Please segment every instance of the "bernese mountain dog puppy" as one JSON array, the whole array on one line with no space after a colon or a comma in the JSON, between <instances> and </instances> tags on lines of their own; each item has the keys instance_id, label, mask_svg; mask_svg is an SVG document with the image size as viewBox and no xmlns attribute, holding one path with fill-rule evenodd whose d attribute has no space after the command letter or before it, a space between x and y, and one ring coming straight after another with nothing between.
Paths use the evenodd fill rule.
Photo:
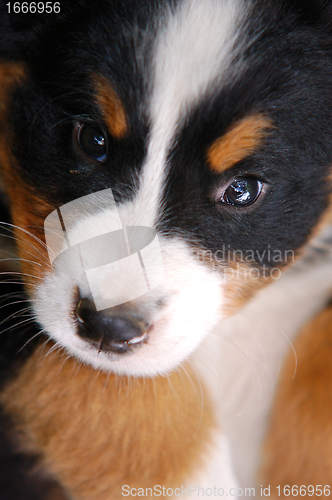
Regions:
<instances>
[{"instance_id":1,"label":"bernese mountain dog puppy","mask_svg":"<svg viewBox=\"0 0 332 500\"><path fill-rule=\"evenodd\" d=\"M0 500L108 500L139 496L243 497L329 496L332 473L332 311L329 305L332 287L331 228L332 100L332 1L292 0L62 0L58 2L3 2L0 17L0 166L10 220L3 215L3 240L15 239L21 268L8 267L9 256L2 258L0 437ZM275 394L274 384L283 365Z\"/></svg>"}]
</instances>

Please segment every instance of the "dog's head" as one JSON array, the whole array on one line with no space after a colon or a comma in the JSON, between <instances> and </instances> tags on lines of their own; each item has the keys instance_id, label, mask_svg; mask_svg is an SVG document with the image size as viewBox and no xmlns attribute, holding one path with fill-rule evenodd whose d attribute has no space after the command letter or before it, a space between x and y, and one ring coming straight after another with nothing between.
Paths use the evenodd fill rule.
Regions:
<instances>
[{"instance_id":1,"label":"dog's head","mask_svg":"<svg viewBox=\"0 0 332 500\"><path fill-rule=\"evenodd\" d=\"M23 270L37 320L46 333L71 354L96 367L123 374L150 375L164 373L180 364L198 345L219 319L237 311L258 289L280 276L280 270L292 262L321 225L329 206L332 147L332 63L328 29L321 20L321 9L297 2L247 2L243 0L182 0L178 2L75 2L30 30L7 35L1 68L1 136L0 159L10 201Z\"/></svg>"}]
</instances>

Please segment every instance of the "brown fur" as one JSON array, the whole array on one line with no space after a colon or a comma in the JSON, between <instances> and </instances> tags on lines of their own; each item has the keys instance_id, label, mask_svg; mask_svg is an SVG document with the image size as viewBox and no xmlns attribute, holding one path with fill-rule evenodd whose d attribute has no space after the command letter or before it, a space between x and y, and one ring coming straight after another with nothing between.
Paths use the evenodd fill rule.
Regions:
<instances>
[{"instance_id":1,"label":"brown fur","mask_svg":"<svg viewBox=\"0 0 332 500\"><path fill-rule=\"evenodd\" d=\"M230 168L235 164L254 152L261 144L263 139L266 135L267 130L272 126L271 121L261 114L257 114L246 118L238 122L230 128L230 130L220 137L212 144L208 150L207 156L208 164L211 170L216 173L220 173Z\"/></svg>"},{"instance_id":2,"label":"brown fur","mask_svg":"<svg viewBox=\"0 0 332 500\"><path fill-rule=\"evenodd\" d=\"M27 76L22 65L10 63L0 62L0 165L9 201L13 223L24 230L14 229L21 262L21 268L24 274L24 278L28 285L33 285L43 276L49 267L49 262L45 246L44 231L44 221L46 217L54 208L45 200L36 195L31 187L25 186L16 172L15 161L10 149L10 144L14 140L12 131L8 127L8 112L11 94L15 88L15 84L21 83Z\"/></svg>"},{"instance_id":3,"label":"brown fur","mask_svg":"<svg viewBox=\"0 0 332 500\"><path fill-rule=\"evenodd\" d=\"M0 130L2 130L5 123L5 119L7 116L7 107L8 101L10 94L14 89L16 84L20 82L26 78L26 74L24 66L20 64L10 62L0 61L0 124Z\"/></svg>"},{"instance_id":4,"label":"brown fur","mask_svg":"<svg viewBox=\"0 0 332 500\"><path fill-rule=\"evenodd\" d=\"M8 143L8 116L10 99L11 93L14 91L16 83L17 84L26 78L25 70L23 65L6 62L0 60L0 163L1 171L10 172L10 155Z\"/></svg>"},{"instance_id":5,"label":"brown fur","mask_svg":"<svg viewBox=\"0 0 332 500\"><path fill-rule=\"evenodd\" d=\"M96 90L96 100L102 112L109 131L113 137L120 139L126 135L128 128L125 110L116 92L112 87L110 82L102 75L96 75L94 78L94 82Z\"/></svg>"},{"instance_id":6,"label":"brown fur","mask_svg":"<svg viewBox=\"0 0 332 500\"><path fill-rule=\"evenodd\" d=\"M201 391L201 387L190 371L179 370L166 377L158 377L154 379L129 379L98 372L56 351L41 346L28 361L16 380L9 385L1 395L1 402L9 413L14 416L21 434L21 442L24 449L43 452L47 466L67 489L74 500L111 500L122 497L121 490L122 485L133 487L152 487L157 484L171 487L180 486L193 471L202 467L203 458L211 437L211 431L214 426L210 404Z\"/></svg>"},{"instance_id":7,"label":"brown fur","mask_svg":"<svg viewBox=\"0 0 332 500\"><path fill-rule=\"evenodd\" d=\"M262 465L262 479L265 485L271 485L271 493L275 494L277 485L324 485L329 484L332 476L332 382L332 307L329 307L308 325L304 329L295 343L295 348L297 355L297 369L294 377L295 365L294 353L290 353L283 370L272 414L271 425L268 433ZM310 498L309 494L301 498Z\"/></svg>"},{"instance_id":8,"label":"brown fur","mask_svg":"<svg viewBox=\"0 0 332 500\"><path fill-rule=\"evenodd\" d=\"M19 177L14 174L12 169L12 174L10 177L6 175L6 188L11 208L11 212L12 220L15 225L14 231L19 254L21 261L21 268L25 283L30 287L39 284L40 279L48 272L51 271L51 267L48 256L45 244L44 229L44 221L48 214L53 211L54 207L36 195L31 188L24 186Z\"/></svg>"}]
</instances>

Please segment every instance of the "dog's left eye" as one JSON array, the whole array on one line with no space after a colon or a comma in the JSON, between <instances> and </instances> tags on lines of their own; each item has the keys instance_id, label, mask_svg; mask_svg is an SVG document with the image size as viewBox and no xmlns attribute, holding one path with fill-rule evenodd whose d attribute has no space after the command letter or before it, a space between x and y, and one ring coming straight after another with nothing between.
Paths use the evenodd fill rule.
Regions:
<instances>
[{"instance_id":1,"label":"dog's left eye","mask_svg":"<svg viewBox=\"0 0 332 500\"><path fill-rule=\"evenodd\" d=\"M89 156L100 162L105 162L107 158L106 139L105 135L99 127L92 125L85 124L81 124L78 129L77 134L77 141L82 150Z\"/></svg>"},{"instance_id":2,"label":"dog's left eye","mask_svg":"<svg viewBox=\"0 0 332 500\"><path fill-rule=\"evenodd\" d=\"M228 185L227 189L225 189L220 198L220 202L230 205L238 207L246 207L252 204L257 200L260 195L262 191L263 186L261 182L255 179L251 178L242 177L238 177L233 180L231 184Z\"/></svg>"}]
</instances>

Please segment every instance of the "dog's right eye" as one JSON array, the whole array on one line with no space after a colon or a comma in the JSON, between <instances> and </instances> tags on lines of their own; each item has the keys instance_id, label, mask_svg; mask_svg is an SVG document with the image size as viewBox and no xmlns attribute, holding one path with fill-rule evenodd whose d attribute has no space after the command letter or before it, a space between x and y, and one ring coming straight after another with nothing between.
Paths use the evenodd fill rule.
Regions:
<instances>
[{"instance_id":1,"label":"dog's right eye","mask_svg":"<svg viewBox=\"0 0 332 500\"><path fill-rule=\"evenodd\" d=\"M96 160L100 162L105 162L107 158L106 138L104 134L100 128L96 126L87 124L82 124L78 126L77 135L77 141L80 147L87 155Z\"/></svg>"}]
</instances>

